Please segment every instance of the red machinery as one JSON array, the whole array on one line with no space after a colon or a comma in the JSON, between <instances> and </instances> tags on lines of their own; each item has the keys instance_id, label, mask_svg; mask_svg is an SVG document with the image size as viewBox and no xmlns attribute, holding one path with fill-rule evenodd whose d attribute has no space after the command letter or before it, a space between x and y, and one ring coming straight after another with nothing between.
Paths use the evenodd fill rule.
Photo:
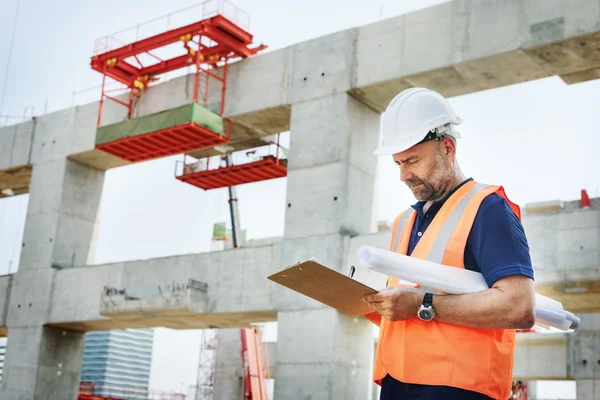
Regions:
<instances>
[{"instance_id":1,"label":"red machinery","mask_svg":"<svg viewBox=\"0 0 600 400\"><path fill-rule=\"evenodd\" d=\"M147 400L186 400L187 396L181 393L167 392L148 390L134 390L111 387L104 387L98 386L90 382L81 382L79 390L78 400L126 400L143 398Z\"/></svg>"},{"instance_id":2,"label":"red machinery","mask_svg":"<svg viewBox=\"0 0 600 400\"><path fill-rule=\"evenodd\" d=\"M197 104L200 94L200 73L204 73L206 77L203 89L203 105L208 108L209 86L209 77L221 83L219 115L224 113L227 72L227 66L232 60L251 56L264 49L265 45L252 47L253 37L246 29L242 28L244 12L226 0L209 0L202 3L97 40L95 46L95 54L91 60L91 68L103 74L102 89L97 125L101 126L104 99L109 99L127 108L127 119L131 118L134 101L159 75L189 66L195 67L193 102ZM187 121L176 126L160 127L154 132L146 132L142 135L130 136L97 144L97 148L129 161L139 161L166 156L225 143L229 140L229 134L216 134L206 127L193 121ZM117 89L106 89L106 77L110 78L125 86ZM114 97L111 92L121 92L121 98ZM152 33L144 35L142 31L150 29ZM179 17L179 23L174 21Z\"/></svg>"},{"instance_id":3,"label":"red machinery","mask_svg":"<svg viewBox=\"0 0 600 400\"><path fill-rule=\"evenodd\" d=\"M240 330L242 347L242 362L244 377L243 394L243 398L247 400L267 400L267 396L265 380L270 378L268 356L266 349L262 344L260 332L259 328L244 328Z\"/></svg>"},{"instance_id":4,"label":"red machinery","mask_svg":"<svg viewBox=\"0 0 600 400\"><path fill-rule=\"evenodd\" d=\"M279 144L279 134L277 143L270 142L267 154L259 155L264 148L260 148L246 152L247 156L253 155L253 161L235 164L227 162L227 156L220 156L217 165L209 158L187 162L187 154L182 162L183 168L179 168L180 160L176 164L176 179L205 190L209 190L280 178L287 176L287 159L282 148ZM220 161L226 161L224 166ZM272 145L276 147L273 151Z\"/></svg>"}]
</instances>

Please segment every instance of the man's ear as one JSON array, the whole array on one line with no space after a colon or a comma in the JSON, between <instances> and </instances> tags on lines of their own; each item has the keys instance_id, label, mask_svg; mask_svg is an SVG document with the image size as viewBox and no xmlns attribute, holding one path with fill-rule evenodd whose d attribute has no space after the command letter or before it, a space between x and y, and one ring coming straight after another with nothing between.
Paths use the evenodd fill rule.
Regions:
<instances>
[{"instance_id":1,"label":"man's ear","mask_svg":"<svg viewBox=\"0 0 600 400\"><path fill-rule=\"evenodd\" d=\"M441 151L442 155L447 156L454 156L456 153L456 144L453 138L447 136L443 139L441 143L440 143L442 148Z\"/></svg>"}]
</instances>

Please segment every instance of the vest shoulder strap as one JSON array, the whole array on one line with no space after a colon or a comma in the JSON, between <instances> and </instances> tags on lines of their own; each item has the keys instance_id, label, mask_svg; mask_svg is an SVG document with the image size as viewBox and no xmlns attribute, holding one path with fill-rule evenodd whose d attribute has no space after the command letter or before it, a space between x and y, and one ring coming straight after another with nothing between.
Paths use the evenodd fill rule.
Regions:
<instances>
[{"instance_id":1,"label":"vest shoulder strap","mask_svg":"<svg viewBox=\"0 0 600 400\"><path fill-rule=\"evenodd\" d=\"M507 197L502 186L494 185L485 185L487 186L472 196L468 203L467 207L465 207L455 228L452 232L446 243L441 263L445 265L450 265L464 268L464 250L477 213L481 204L486 197L494 193L499 195L506 200L509 205L516 216L520 218L520 210L519 206L511 202Z\"/></svg>"},{"instance_id":2,"label":"vest shoulder strap","mask_svg":"<svg viewBox=\"0 0 600 400\"><path fill-rule=\"evenodd\" d=\"M409 208L400 213L396 218L393 225L392 234L390 245L390 251L394 252L398 251L398 247L400 243L400 239L405 229L404 229L406 225L412 214L416 213L413 209Z\"/></svg>"}]
</instances>

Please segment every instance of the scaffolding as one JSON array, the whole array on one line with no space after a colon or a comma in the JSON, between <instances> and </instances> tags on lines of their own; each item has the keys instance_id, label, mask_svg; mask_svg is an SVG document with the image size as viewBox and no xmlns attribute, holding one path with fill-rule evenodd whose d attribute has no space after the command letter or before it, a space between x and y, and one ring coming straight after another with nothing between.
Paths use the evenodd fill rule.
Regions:
<instances>
[{"instance_id":1,"label":"scaffolding","mask_svg":"<svg viewBox=\"0 0 600 400\"><path fill-rule=\"evenodd\" d=\"M97 123L96 148L131 162L136 162L173 155L227 143L231 133L231 123L224 118L226 88L228 65L235 60L250 57L265 49L265 45L253 46L253 36L248 32L249 18L245 12L226 0L209 0L199 4L96 40L90 66L103 75ZM187 67L195 68L192 103L179 108L140 117L134 117L133 113L136 102L145 90L163 75ZM127 108L125 121L102 126L102 121L105 99ZM208 89L211 79L220 85L220 90L215 93ZM107 89L107 78L121 85L113 89Z\"/></svg>"},{"instance_id":2,"label":"scaffolding","mask_svg":"<svg viewBox=\"0 0 600 400\"><path fill-rule=\"evenodd\" d=\"M238 152L244 161L240 163L227 162L227 155L210 157L199 160L185 154L183 161L176 161L175 174L176 179L204 190L209 190L280 178L287 176L287 151L279 143L279 134L276 142L271 142L267 145L259 148Z\"/></svg>"},{"instance_id":3,"label":"scaffolding","mask_svg":"<svg viewBox=\"0 0 600 400\"><path fill-rule=\"evenodd\" d=\"M214 372L216 357L217 331L215 330L203 329L201 335L201 340L197 381L194 400L212 400L214 381Z\"/></svg>"}]
</instances>

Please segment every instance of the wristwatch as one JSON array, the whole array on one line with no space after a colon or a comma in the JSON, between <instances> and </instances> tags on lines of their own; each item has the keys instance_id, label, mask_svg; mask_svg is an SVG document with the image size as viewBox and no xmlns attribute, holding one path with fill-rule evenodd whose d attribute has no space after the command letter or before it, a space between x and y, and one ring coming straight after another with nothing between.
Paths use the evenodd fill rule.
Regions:
<instances>
[{"instance_id":1,"label":"wristwatch","mask_svg":"<svg viewBox=\"0 0 600 400\"><path fill-rule=\"evenodd\" d=\"M418 316L421 320L426 321L432 321L435 317L435 311L432 306L433 294L431 293L426 293L424 296L423 301L421 305L418 310Z\"/></svg>"}]
</instances>

